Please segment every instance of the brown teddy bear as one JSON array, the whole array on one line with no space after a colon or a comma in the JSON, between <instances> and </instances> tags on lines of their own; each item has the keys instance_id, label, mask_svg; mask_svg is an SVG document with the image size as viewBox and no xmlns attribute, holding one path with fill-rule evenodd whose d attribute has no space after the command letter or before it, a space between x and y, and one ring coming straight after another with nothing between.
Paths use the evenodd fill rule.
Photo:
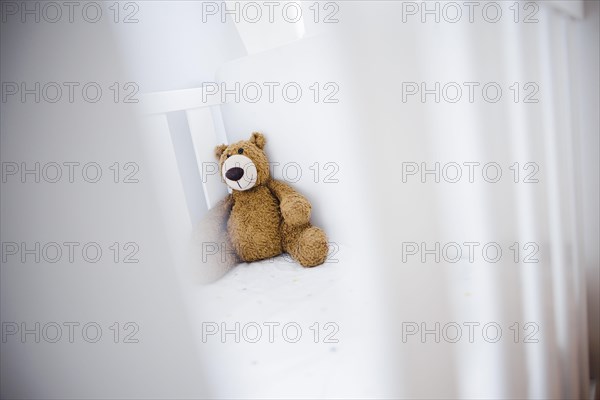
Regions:
<instances>
[{"instance_id":1,"label":"brown teddy bear","mask_svg":"<svg viewBox=\"0 0 600 400\"><path fill-rule=\"evenodd\" d=\"M236 261L250 262L274 257L286 252L304 267L312 267L324 263L328 253L328 245L326 236L323 230L310 224L311 205L308 200L288 185L270 177L268 160L263 150L266 142L264 136L259 133L253 133L248 141L240 141L230 145L221 145L216 147L215 151L225 183L232 189L232 194L215 206L213 217L221 221L221 229L225 234L223 239Z\"/></svg>"}]
</instances>

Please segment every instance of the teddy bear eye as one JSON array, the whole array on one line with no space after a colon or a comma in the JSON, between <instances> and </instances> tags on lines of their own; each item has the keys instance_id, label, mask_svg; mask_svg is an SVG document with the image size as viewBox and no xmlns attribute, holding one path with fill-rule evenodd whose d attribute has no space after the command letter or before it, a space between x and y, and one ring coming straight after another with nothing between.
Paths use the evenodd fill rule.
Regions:
<instances>
[{"instance_id":1,"label":"teddy bear eye","mask_svg":"<svg viewBox=\"0 0 600 400\"><path fill-rule=\"evenodd\" d=\"M226 158L228 158L232 155L229 154L227 154Z\"/></svg>"},{"instance_id":2,"label":"teddy bear eye","mask_svg":"<svg viewBox=\"0 0 600 400\"><path fill-rule=\"evenodd\" d=\"M238 149L238 154L243 154L243 148L239 148L241 149Z\"/></svg>"}]
</instances>

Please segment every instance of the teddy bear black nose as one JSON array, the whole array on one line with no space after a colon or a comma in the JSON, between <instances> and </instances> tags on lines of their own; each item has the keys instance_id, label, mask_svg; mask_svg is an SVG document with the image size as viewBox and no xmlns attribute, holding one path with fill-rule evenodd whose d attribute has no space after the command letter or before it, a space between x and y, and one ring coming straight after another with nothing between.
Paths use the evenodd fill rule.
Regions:
<instances>
[{"instance_id":1,"label":"teddy bear black nose","mask_svg":"<svg viewBox=\"0 0 600 400\"><path fill-rule=\"evenodd\" d=\"M232 181L236 181L240 180L243 176L244 175L244 171L242 168L238 167L233 167L228 170L225 175L227 179L231 180Z\"/></svg>"}]
</instances>

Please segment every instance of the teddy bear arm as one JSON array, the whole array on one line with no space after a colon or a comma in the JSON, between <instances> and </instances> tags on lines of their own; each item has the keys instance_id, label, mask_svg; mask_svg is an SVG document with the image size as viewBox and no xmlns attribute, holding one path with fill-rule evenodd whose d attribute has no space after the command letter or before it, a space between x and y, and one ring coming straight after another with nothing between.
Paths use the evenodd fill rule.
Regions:
<instances>
[{"instance_id":1,"label":"teddy bear arm","mask_svg":"<svg viewBox=\"0 0 600 400\"><path fill-rule=\"evenodd\" d=\"M229 193L225 198L218 202L218 203L213 207L219 211L217 212L228 217L230 213L233 206L234 201L233 200L233 196Z\"/></svg>"},{"instance_id":2,"label":"teddy bear arm","mask_svg":"<svg viewBox=\"0 0 600 400\"><path fill-rule=\"evenodd\" d=\"M276 196L280 203L280 208L284 221L291 225L301 225L309 222L311 213L311 204L304 196L285 183L274 180L270 180L268 186L272 193Z\"/></svg>"},{"instance_id":3,"label":"teddy bear arm","mask_svg":"<svg viewBox=\"0 0 600 400\"><path fill-rule=\"evenodd\" d=\"M220 230L226 228L227 222L229 218L233 205L233 199L231 195L227 195L227 197L218 202L214 207L208 210L203 219L207 223L215 228Z\"/></svg>"},{"instance_id":4,"label":"teddy bear arm","mask_svg":"<svg viewBox=\"0 0 600 400\"><path fill-rule=\"evenodd\" d=\"M213 208L209 209L197 226L195 230L195 235L198 243L204 246L209 244L218 246L221 250L226 252L225 255L219 253L206 258L205 262L220 270L224 268L227 269L240 262L239 257L236 255L227 231L227 223L229 219L233 205L233 198L229 194L227 197L216 204Z\"/></svg>"}]
</instances>

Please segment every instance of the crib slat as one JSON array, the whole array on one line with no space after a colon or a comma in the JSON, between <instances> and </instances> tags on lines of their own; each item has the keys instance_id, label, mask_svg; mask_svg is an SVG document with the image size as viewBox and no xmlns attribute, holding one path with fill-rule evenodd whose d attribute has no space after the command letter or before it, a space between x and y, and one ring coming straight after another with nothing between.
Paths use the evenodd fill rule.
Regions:
<instances>
[{"instance_id":1,"label":"crib slat","mask_svg":"<svg viewBox=\"0 0 600 400\"><path fill-rule=\"evenodd\" d=\"M216 128L211 111L209 107L191 109L186 111L188 122L200 174L202 180L203 190L207 206L210 209L221 199L227 195L226 185L222 181L217 161L214 155L214 148L219 142Z\"/></svg>"},{"instance_id":2,"label":"crib slat","mask_svg":"<svg viewBox=\"0 0 600 400\"><path fill-rule=\"evenodd\" d=\"M184 227L187 231L191 230L191 222L186 203L184 190L181 180L172 178L179 176L179 172L175 152L173 148L166 115L162 114L154 114L146 117L143 121L143 128L146 135L145 145L147 152L153 161L150 165L152 166L152 171L157 183L156 188L161 210L164 214L164 221L168 221L167 229L170 237L178 237L176 233L182 229L178 227Z\"/></svg>"}]
</instances>

